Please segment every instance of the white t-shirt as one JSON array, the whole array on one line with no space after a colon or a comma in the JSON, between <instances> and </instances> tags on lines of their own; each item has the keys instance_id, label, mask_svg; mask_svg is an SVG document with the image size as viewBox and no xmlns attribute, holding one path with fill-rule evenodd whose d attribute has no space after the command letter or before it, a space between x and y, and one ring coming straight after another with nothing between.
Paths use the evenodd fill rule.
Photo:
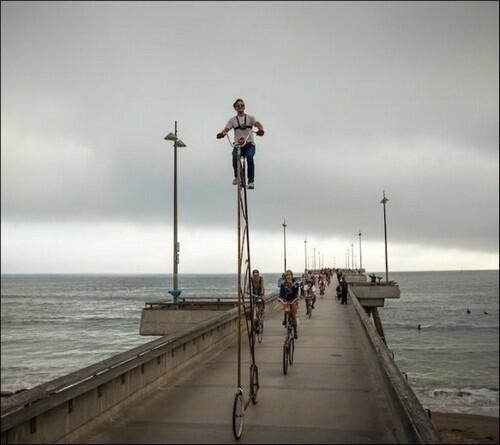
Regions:
<instances>
[{"instance_id":1,"label":"white t-shirt","mask_svg":"<svg viewBox=\"0 0 500 445\"><path fill-rule=\"evenodd\" d=\"M242 137L244 141L248 135L247 143L254 143L254 139L252 130L253 126L256 121L255 117L250 115L245 114L245 115L241 117L237 115L231 118L227 123L225 128L234 129L234 138L235 142L239 142ZM251 128L235 128L240 126L248 126Z\"/></svg>"}]
</instances>

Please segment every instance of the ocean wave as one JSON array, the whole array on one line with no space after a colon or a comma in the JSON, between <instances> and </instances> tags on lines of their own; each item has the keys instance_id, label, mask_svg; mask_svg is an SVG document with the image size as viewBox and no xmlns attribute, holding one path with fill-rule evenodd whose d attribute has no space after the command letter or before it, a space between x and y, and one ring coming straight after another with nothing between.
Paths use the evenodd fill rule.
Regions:
<instances>
[{"instance_id":1,"label":"ocean wave","mask_svg":"<svg viewBox=\"0 0 500 445\"><path fill-rule=\"evenodd\" d=\"M499 389L491 387L472 388L470 387L457 388L451 387L439 387L430 389L415 388L417 394L423 405L430 408L435 411L464 413L486 415L499 417Z\"/></svg>"},{"instance_id":2,"label":"ocean wave","mask_svg":"<svg viewBox=\"0 0 500 445\"><path fill-rule=\"evenodd\" d=\"M421 324L420 327L421 330L447 331L466 331L471 329L474 330L499 330L500 327L498 323L494 324L467 324L467 325L458 323L438 324L429 323L431 324ZM411 323L391 322L384 322L384 330L388 331L393 330L418 330L418 324Z\"/></svg>"}]
</instances>

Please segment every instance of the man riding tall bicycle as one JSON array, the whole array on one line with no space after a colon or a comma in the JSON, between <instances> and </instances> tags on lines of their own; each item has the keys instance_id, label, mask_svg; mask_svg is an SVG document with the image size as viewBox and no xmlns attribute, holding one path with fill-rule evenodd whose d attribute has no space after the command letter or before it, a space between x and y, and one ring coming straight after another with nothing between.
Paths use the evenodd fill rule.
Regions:
<instances>
[{"instance_id":1,"label":"man riding tall bicycle","mask_svg":"<svg viewBox=\"0 0 500 445\"><path fill-rule=\"evenodd\" d=\"M293 280L293 275L291 271L285 271L285 281L281 284L280 288L280 292L279 301L283 304L284 312L289 312L292 322L294 333L294 339L298 339L297 326L297 315L299 299L299 284Z\"/></svg>"},{"instance_id":2,"label":"man riding tall bicycle","mask_svg":"<svg viewBox=\"0 0 500 445\"><path fill-rule=\"evenodd\" d=\"M259 130L255 133L259 136L264 136L264 130L262 124L253 116L245 114L245 104L243 100L239 98L233 103L233 107L238 113L228 121L225 127L221 132L216 135L218 139L224 138L231 129L234 129L234 142L238 144L245 144L240 147L240 156L245 157L247 161L248 167L247 173L248 175L248 189L254 189L254 180L255 170L254 165L255 145L252 132L254 125ZM237 173L238 151L235 147L232 152L234 176L233 185L237 185Z\"/></svg>"}]
</instances>

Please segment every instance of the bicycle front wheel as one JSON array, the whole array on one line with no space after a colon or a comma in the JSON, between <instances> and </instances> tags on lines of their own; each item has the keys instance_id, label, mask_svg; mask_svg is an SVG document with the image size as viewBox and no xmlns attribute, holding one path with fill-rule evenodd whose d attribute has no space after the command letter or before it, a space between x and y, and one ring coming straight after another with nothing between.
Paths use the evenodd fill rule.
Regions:
<instances>
[{"instance_id":1,"label":"bicycle front wheel","mask_svg":"<svg viewBox=\"0 0 500 445\"><path fill-rule=\"evenodd\" d=\"M294 353L294 341L293 337L290 341L289 348L289 361L290 365L293 365Z\"/></svg>"},{"instance_id":2,"label":"bicycle front wheel","mask_svg":"<svg viewBox=\"0 0 500 445\"><path fill-rule=\"evenodd\" d=\"M236 390L233 406L233 417L232 421L234 437L239 440L241 436L243 431L244 419L244 415L245 405L241 388L238 388L237 392Z\"/></svg>"},{"instance_id":3,"label":"bicycle front wheel","mask_svg":"<svg viewBox=\"0 0 500 445\"><path fill-rule=\"evenodd\" d=\"M284 375L286 375L288 370L289 358L289 348L287 343L285 343L285 344L283 347L283 371Z\"/></svg>"}]
</instances>

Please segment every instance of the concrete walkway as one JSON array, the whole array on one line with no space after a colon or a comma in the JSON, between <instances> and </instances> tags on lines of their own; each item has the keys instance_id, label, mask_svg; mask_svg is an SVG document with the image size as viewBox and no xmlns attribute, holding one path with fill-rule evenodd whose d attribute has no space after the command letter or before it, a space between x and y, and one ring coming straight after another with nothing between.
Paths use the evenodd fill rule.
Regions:
<instances>
[{"instance_id":1,"label":"concrete walkway","mask_svg":"<svg viewBox=\"0 0 500 445\"><path fill-rule=\"evenodd\" d=\"M245 426L240 443L395 443L392 424L377 383L369 351L352 305L340 305L334 297L335 279L323 299L319 297L311 319L305 318L305 302L300 303L299 338L296 342L294 364L289 368L287 377L282 373L282 348L285 331L281 324L283 313L276 313L265 321L264 341L255 348L259 368L260 388L257 406L250 404L245 414ZM235 443L232 432L232 405L237 380L236 347L230 347L183 376L176 385L163 388L132 410L127 411L110 426L85 439L83 443ZM248 397L248 386L249 351L247 345L243 351L243 389ZM244 341L248 343L245 331Z\"/></svg>"}]
</instances>

